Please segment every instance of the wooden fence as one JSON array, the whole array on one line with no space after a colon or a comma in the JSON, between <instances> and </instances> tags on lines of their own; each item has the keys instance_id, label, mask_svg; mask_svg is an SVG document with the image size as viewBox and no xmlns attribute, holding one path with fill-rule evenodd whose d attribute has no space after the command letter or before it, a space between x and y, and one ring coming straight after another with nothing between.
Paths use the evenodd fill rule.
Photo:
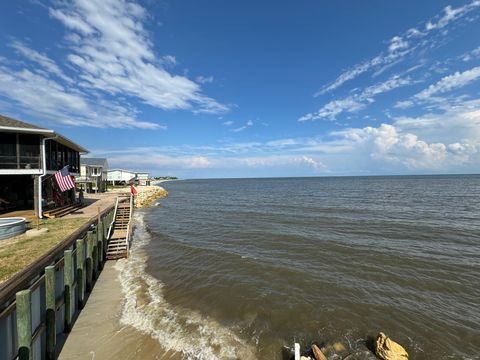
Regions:
<instances>
[{"instance_id":1,"label":"wooden fence","mask_svg":"<svg viewBox=\"0 0 480 360\"><path fill-rule=\"evenodd\" d=\"M0 286L0 360L55 359L58 355L62 343L61 339L71 330L73 322L84 305L88 294L92 289L106 259L105 255L108 244L107 233L114 216L114 206L106 209L52 249L47 255L41 258Z\"/></svg>"}]
</instances>

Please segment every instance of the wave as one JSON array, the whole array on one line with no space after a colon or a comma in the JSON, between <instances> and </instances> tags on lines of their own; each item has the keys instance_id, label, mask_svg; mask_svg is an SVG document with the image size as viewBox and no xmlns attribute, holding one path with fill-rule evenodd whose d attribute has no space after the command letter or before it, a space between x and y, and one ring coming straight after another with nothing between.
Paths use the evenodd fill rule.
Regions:
<instances>
[{"instance_id":1,"label":"wave","mask_svg":"<svg viewBox=\"0 0 480 360\"><path fill-rule=\"evenodd\" d=\"M129 258L117 261L115 267L119 272L119 277L124 298L120 323L129 325L157 340L166 351L173 351L181 354L183 359L213 360L218 359L256 359L254 345L248 345L244 339L240 339L235 332L212 319L204 316L195 311L175 306L167 302L163 295L163 283L146 272L146 265L148 258L145 246L151 241L151 237L147 231L142 212L134 215L135 229Z\"/></svg>"}]
</instances>

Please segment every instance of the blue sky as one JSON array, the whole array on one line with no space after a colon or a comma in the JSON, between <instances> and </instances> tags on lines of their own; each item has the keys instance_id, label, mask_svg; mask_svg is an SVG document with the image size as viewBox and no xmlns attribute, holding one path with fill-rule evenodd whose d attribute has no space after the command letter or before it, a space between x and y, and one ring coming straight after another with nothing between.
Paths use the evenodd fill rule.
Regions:
<instances>
[{"instance_id":1,"label":"blue sky","mask_svg":"<svg viewBox=\"0 0 480 360\"><path fill-rule=\"evenodd\" d=\"M480 173L480 1L356 1L140 1L87 0L67 1L31 0L0 2L0 113L57 130L90 150L92 156L108 156L110 166L150 171L153 175L175 175L186 178L211 177L306 176L396 174Z\"/></svg>"}]
</instances>

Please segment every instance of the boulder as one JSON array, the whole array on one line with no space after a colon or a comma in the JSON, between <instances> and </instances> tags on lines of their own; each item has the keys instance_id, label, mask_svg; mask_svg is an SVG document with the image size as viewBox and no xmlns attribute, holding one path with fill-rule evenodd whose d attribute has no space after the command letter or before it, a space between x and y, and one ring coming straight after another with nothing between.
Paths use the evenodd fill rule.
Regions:
<instances>
[{"instance_id":1,"label":"boulder","mask_svg":"<svg viewBox=\"0 0 480 360\"><path fill-rule=\"evenodd\" d=\"M381 331L377 336L375 347L375 352L378 358L385 360L408 360L408 354L404 348L400 345L392 340Z\"/></svg>"},{"instance_id":2,"label":"boulder","mask_svg":"<svg viewBox=\"0 0 480 360\"><path fill-rule=\"evenodd\" d=\"M312 348L312 350L315 360L327 360L326 356L323 353L317 345L313 344L311 348Z\"/></svg>"},{"instance_id":3,"label":"boulder","mask_svg":"<svg viewBox=\"0 0 480 360\"><path fill-rule=\"evenodd\" d=\"M49 231L48 228L44 228L38 229L34 228L36 229L31 229L26 231L26 236L29 237L33 237L45 234Z\"/></svg>"}]
</instances>

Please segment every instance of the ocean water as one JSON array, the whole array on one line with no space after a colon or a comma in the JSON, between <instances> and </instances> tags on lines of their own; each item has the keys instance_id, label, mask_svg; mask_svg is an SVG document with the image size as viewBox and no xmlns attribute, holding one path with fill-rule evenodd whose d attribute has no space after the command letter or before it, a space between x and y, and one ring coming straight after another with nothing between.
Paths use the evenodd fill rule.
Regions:
<instances>
[{"instance_id":1,"label":"ocean water","mask_svg":"<svg viewBox=\"0 0 480 360\"><path fill-rule=\"evenodd\" d=\"M325 347L330 359L343 359L349 354L357 354L348 359L371 359L367 349L378 332L382 331L404 346L412 359L480 359L480 176L406 176L402 177L356 177L195 180L166 182L162 184L169 192L169 196L150 208L137 211L132 253L122 273L122 283L126 297L121 320L157 340L166 350L177 351L186 359L287 359L295 341L306 348L313 342Z\"/></svg>"}]
</instances>

